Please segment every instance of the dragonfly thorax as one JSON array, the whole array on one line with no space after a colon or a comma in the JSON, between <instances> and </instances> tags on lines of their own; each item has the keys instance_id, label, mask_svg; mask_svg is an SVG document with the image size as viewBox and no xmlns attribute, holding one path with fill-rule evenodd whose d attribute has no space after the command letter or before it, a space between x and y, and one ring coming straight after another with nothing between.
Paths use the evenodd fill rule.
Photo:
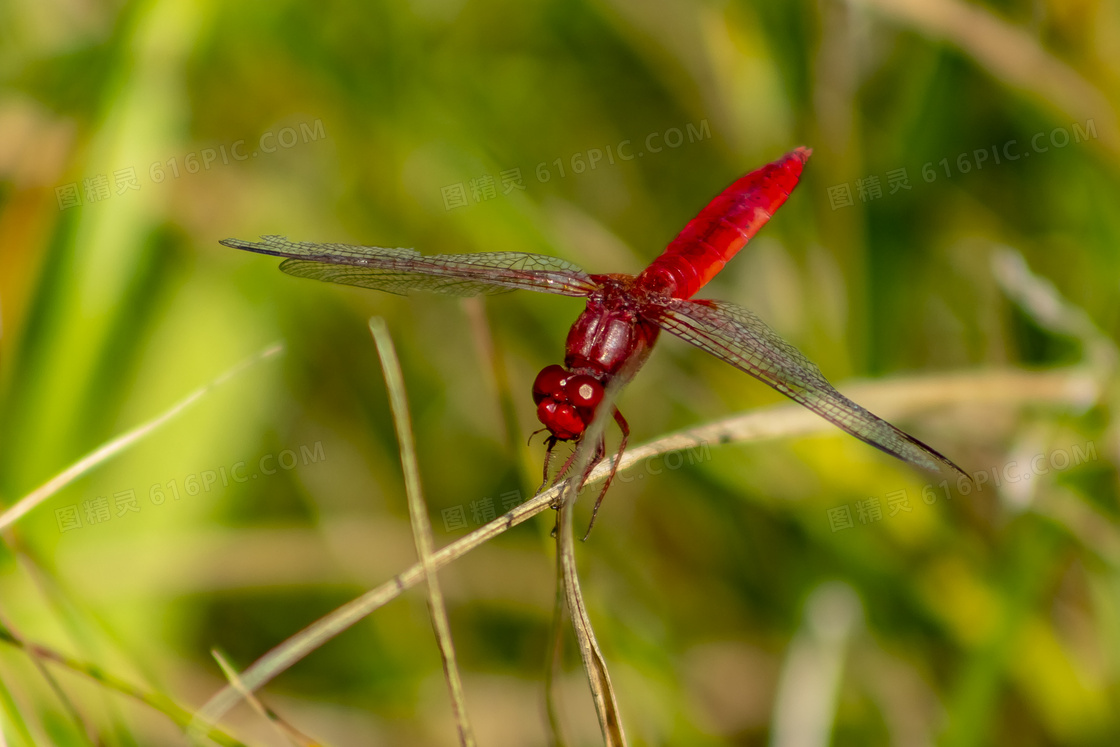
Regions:
<instances>
[{"instance_id":1,"label":"dragonfly thorax","mask_svg":"<svg viewBox=\"0 0 1120 747\"><path fill-rule=\"evenodd\" d=\"M538 418L557 440L568 440L578 438L594 418L596 407L603 398L604 390L602 384L590 375L569 371L559 365L546 366L537 376L533 385L533 397L536 404Z\"/></svg>"},{"instance_id":2,"label":"dragonfly thorax","mask_svg":"<svg viewBox=\"0 0 1120 747\"><path fill-rule=\"evenodd\" d=\"M659 329L655 323L643 318L642 311L651 301L650 296L634 286L636 277L621 275L593 276L601 283L600 288L590 295L585 308L571 328L566 343L565 367L572 372L590 373L602 383L626 368L632 373L638 369L658 336Z\"/></svg>"}]
</instances>

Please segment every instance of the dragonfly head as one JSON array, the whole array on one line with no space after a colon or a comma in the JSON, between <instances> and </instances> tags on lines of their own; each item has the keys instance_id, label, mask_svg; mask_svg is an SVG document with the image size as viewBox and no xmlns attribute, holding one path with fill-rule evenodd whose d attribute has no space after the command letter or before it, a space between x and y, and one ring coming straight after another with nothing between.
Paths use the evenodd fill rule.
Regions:
<instances>
[{"instance_id":1,"label":"dragonfly head","mask_svg":"<svg viewBox=\"0 0 1120 747\"><path fill-rule=\"evenodd\" d=\"M575 374L558 365L550 365L543 369L536 378L533 385L533 396L539 421L559 440L569 440L578 438L594 418L596 409L604 394L603 386L598 380L588 374Z\"/></svg>"}]
</instances>

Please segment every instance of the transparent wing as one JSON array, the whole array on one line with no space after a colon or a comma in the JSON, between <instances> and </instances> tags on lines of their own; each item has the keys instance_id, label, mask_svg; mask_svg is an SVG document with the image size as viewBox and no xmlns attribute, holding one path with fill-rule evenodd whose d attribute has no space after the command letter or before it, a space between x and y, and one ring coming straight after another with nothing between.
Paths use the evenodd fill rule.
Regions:
<instances>
[{"instance_id":1,"label":"transparent wing","mask_svg":"<svg viewBox=\"0 0 1120 747\"><path fill-rule=\"evenodd\" d=\"M672 299L653 319L664 329L757 378L861 440L907 462L936 471L943 465L960 474L965 474L957 465L935 450L866 410L837 391L825 378L818 367L771 329L748 309L725 302Z\"/></svg>"},{"instance_id":2,"label":"transparent wing","mask_svg":"<svg viewBox=\"0 0 1120 747\"><path fill-rule=\"evenodd\" d=\"M597 286L587 274L575 265L556 257L522 252L501 252L423 255L412 249L292 241L280 236L262 236L260 243L227 238L219 243L233 248L287 258L279 267L286 274L329 282L359 286L402 295L415 290L462 296L500 293L521 289L572 296L585 296Z\"/></svg>"}]
</instances>

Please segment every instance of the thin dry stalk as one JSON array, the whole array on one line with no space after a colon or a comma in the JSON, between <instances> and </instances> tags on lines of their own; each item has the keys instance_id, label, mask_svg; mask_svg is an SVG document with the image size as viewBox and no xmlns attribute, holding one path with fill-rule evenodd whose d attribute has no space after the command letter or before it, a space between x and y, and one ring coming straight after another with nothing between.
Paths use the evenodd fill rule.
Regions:
<instances>
[{"instance_id":1,"label":"thin dry stalk","mask_svg":"<svg viewBox=\"0 0 1120 747\"><path fill-rule=\"evenodd\" d=\"M544 688L544 702L549 730L550 742L553 747L566 747L566 742L561 727L560 716L556 706L555 683L562 670L562 663L565 599L564 589L562 583L557 583L553 614L549 632L550 645L546 665Z\"/></svg>"},{"instance_id":2,"label":"thin dry stalk","mask_svg":"<svg viewBox=\"0 0 1120 747\"><path fill-rule=\"evenodd\" d=\"M604 657L598 645L580 588L574 551L574 504L578 496L581 476L585 474L613 409L613 403L623 382L620 378L609 386L599 407L598 414L581 439L571 473L573 477L563 484L558 515L557 552L557 576L564 593L606 747L624 747L627 743L616 698Z\"/></svg>"},{"instance_id":3,"label":"thin dry stalk","mask_svg":"<svg viewBox=\"0 0 1120 747\"><path fill-rule=\"evenodd\" d=\"M515 387L511 386L503 348L492 334L492 326L486 317L486 308L481 297L468 297L462 301L475 347L483 365L481 369L486 372L487 387L499 406L504 438L507 446L512 449L521 442L521 431L513 394Z\"/></svg>"},{"instance_id":4,"label":"thin dry stalk","mask_svg":"<svg viewBox=\"0 0 1120 747\"><path fill-rule=\"evenodd\" d=\"M580 588L574 553L573 506L566 502L559 511L558 560L560 576L578 643L606 747L624 747L627 743L621 720L619 709L605 660L598 645ZM576 491L573 486L570 491L573 495Z\"/></svg>"},{"instance_id":5,"label":"thin dry stalk","mask_svg":"<svg viewBox=\"0 0 1120 747\"><path fill-rule=\"evenodd\" d=\"M466 707L461 678L457 663L445 605L432 558L433 548L431 528L426 505L423 497L402 372L388 328L382 318L370 318L369 326L377 348L385 378L398 437L407 498L414 540L427 583L430 614L449 690L460 742L465 747L472 747L475 743Z\"/></svg>"}]
</instances>

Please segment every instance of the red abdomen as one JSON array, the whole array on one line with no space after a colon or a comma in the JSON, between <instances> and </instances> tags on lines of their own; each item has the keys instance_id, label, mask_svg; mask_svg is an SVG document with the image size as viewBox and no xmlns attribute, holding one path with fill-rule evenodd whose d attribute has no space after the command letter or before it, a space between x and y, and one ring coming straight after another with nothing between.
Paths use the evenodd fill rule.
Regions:
<instances>
[{"instance_id":1,"label":"red abdomen","mask_svg":"<svg viewBox=\"0 0 1120 747\"><path fill-rule=\"evenodd\" d=\"M652 290L665 291L676 298L689 298L714 277L723 267L769 219L786 200L798 182L804 165L811 153L810 149L801 147L775 161L740 178L709 203L681 232L639 277L639 283Z\"/></svg>"}]
</instances>

